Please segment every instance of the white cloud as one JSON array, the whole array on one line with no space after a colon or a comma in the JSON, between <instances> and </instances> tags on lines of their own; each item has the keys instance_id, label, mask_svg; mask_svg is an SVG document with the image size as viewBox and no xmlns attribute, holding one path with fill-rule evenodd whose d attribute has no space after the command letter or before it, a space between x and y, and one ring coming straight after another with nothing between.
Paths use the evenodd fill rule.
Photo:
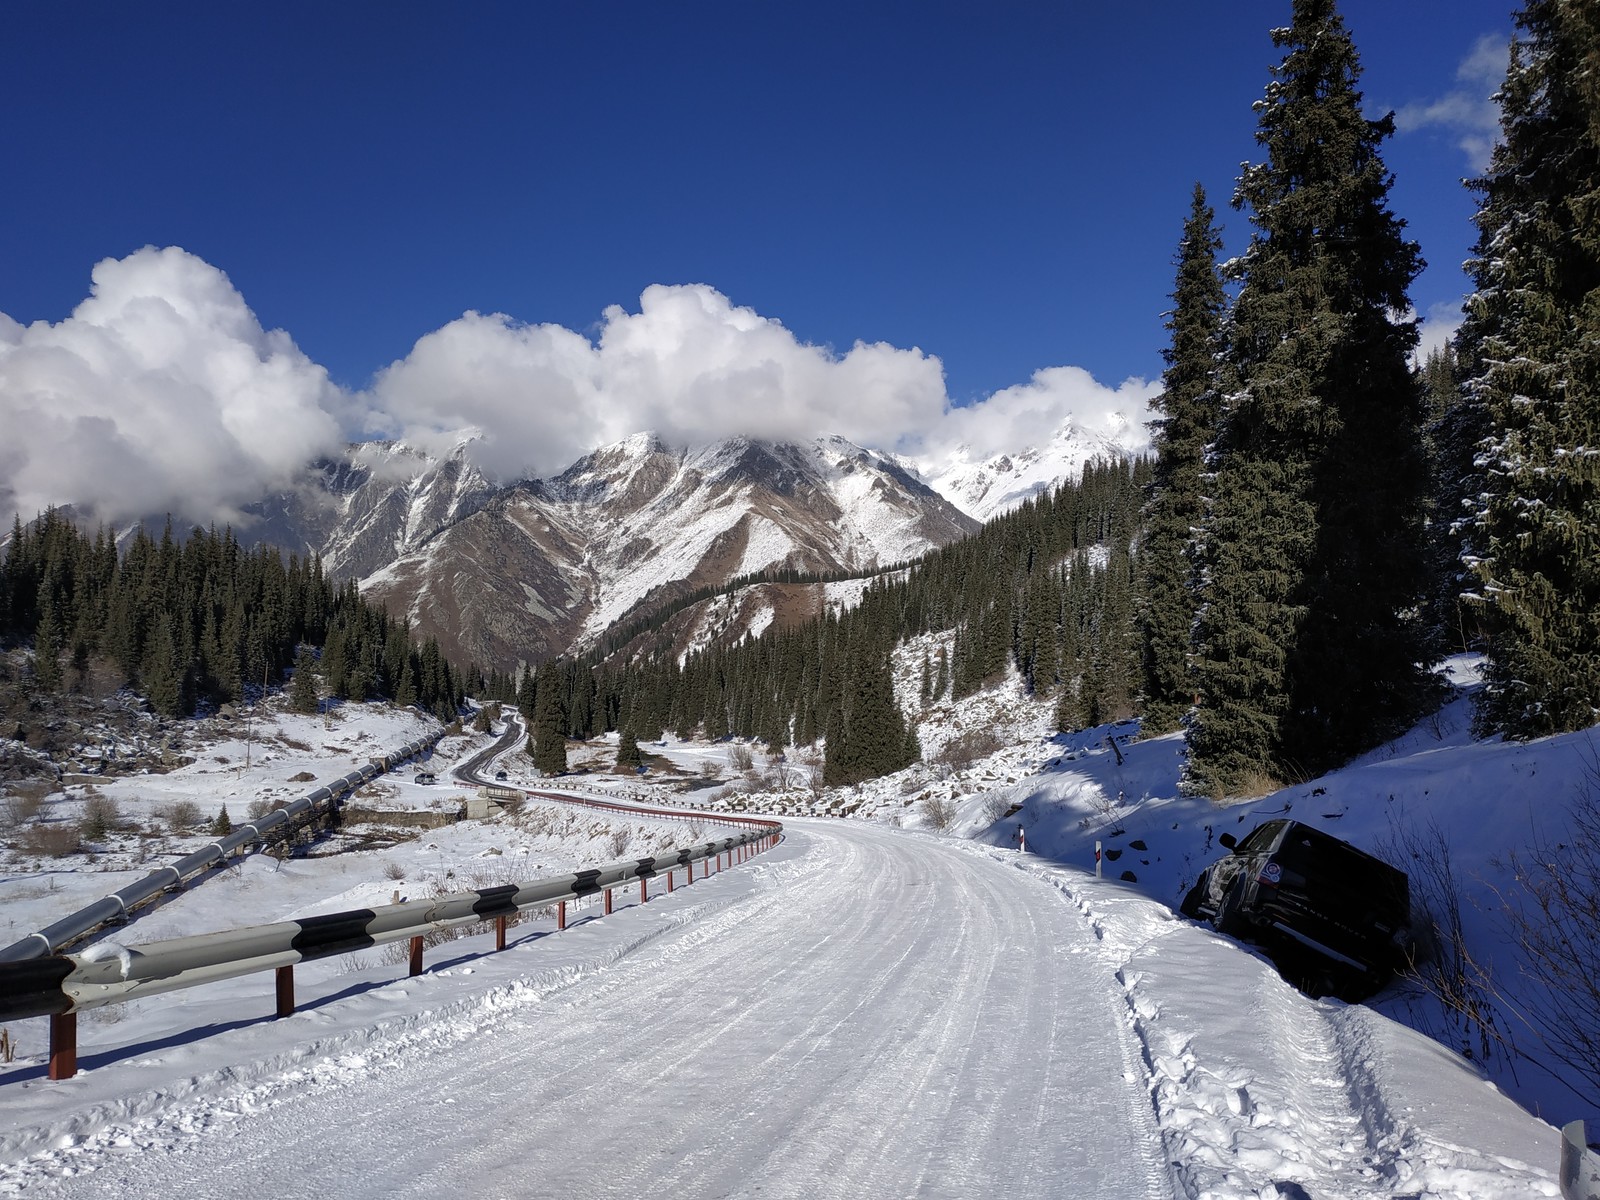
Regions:
<instances>
[{"instance_id":1,"label":"white cloud","mask_svg":"<svg viewBox=\"0 0 1600 1200\"><path fill-rule=\"evenodd\" d=\"M1403 132L1437 126L1456 133L1458 145L1467 156L1473 170L1480 172L1487 168L1492 149L1499 135L1499 109L1492 97L1504 83L1509 62L1509 42L1501 35L1483 35L1457 69L1456 78L1459 86L1436 100L1402 106L1395 114L1397 128Z\"/></svg>"},{"instance_id":2,"label":"white cloud","mask_svg":"<svg viewBox=\"0 0 1600 1200\"><path fill-rule=\"evenodd\" d=\"M521 326L505 316L470 313L419 340L410 354L381 372L367 396L370 422L421 444L437 444L461 426L477 426L487 436L474 447L484 465L500 475L554 473L593 448L649 429L671 442L700 443L737 433L771 439L807 438L829 431L875 446L889 445L937 421L948 407L940 361L917 351L860 342L842 356L799 341L780 323L737 306L710 286L653 286L645 290L637 313L609 307L594 342L561 326Z\"/></svg>"},{"instance_id":3,"label":"white cloud","mask_svg":"<svg viewBox=\"0 0 1600 1200\"><path fill-rule=\"evenodd\" d=\"M1028 383L1006 388L969 407L948 409L918 441L915 451L924 460L939 461L962 447L967 461L978 461L1048 442L1068 418L1082 430L1117 442L1132 452L1149 447L1147 423L1154 415L1148 405L1160 392L1160 384L1132 377L1113 389L1098 382L1089 372L1077 367L1053 367L1036 371Z\"/></svg>"},{"instance_id":4,"label":"white cloud","mask_svg":"<svg viewBox=\"0 0 1600 1200\"><path fill-rule=\"evenodd\" d=\"M790 330L704 285L649 287L635 312L607 308L593 338L556 325L522 325L504 315L470 312L419 339L409 354L380 372L366 392L344 393L280 331L266 332L224 274L181 249L148 249L95 266L92 293L66 321L24 328L0 313L0 417L9 436L0 450L0 504L27 517L49 504L75 503L111 520L171 511L187 520L241 520L239 506L295 484L308 460L337 448L347 435L387 434L439 453L455 445L463 428L480 432L471 453L501 480L552 475L592 449L649 430L676 444L699 444L734 435L796 440L836 433L870 447L926 455L962 446L982 457L1046 442L1069 419L1092 431L1141 435L1153 386L1136 379L1109 389L1078 368L1054 366L967 408L950 405L939 359L919 350L859 342L842 354L798 340Z\"/></svg>"},{"instance_id":5,"label":"white cloud","mask_svg":"<svg viewBox=\"0 0 1600 1200\"><path fill-rule=\"evenodd\" d=\"M240 520L239 506L293 484L310 459L339 445L339 427L331 411L339 400L323 369L302 354L283 331L264 331L224 273L178 248L145 248L121 260L105 259L93 269L91 294L61 323L38 322L26 327L0 314L0 424L8 432L0 457L0 511L16 511L26 519L49 505L71 503L110 521L169 512L185 520Z\"/></svg>"},{"instance_id":6,"label":"white cloud","mask_svg":"<svg viewBox=\"0 0 1600 1200\"><path fill-rule=\"evenodd\" d=\"M1448 343L1462 323L1465 297L1435 303L1430 306L1420 324L1418 345L1415 354L1416 361L1420 363L1426 360L1429 354Z\"/></svg>"}]
</instances>

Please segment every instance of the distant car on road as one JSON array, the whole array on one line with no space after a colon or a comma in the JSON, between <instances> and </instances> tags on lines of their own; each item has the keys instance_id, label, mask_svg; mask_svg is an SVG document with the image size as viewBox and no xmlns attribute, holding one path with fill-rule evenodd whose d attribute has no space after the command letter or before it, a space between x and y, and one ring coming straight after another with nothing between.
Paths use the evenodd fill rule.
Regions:
<instances>
[{"instance_id":1,"label":"distant car on road","mask_svg":"<svg viewBox=\"0 0 1600 1200\"><path fill-rule=\"evenodd\" d=\"M507 771L502 769L496 771L495 776L495 781L504 781L508 778Z\"/></svg>"},{"instance_id":2,"label":"distant car on road","mask_svg":"<svg viewBox=\"0 0 1600 1200\"><path fill-rule=\"evenodd\" d=\"M414 777L413 782L417 784L426 785L432 785L436 783L436 775L431 772L418 772Z\"/></svg>"},{"instance_id":3,"label":"distant car on road","mask_svg":"<svg viewBox=\"0 0 1600 1200\"><path fill-rule=\"evenodd\" d=\"M1406 961L1410 943L1410 884L1406 873L1320 830L1292 820L1278 818L1258 826L1239 842L1226 833L1217 840L1232 853L1206 867L1179 907L1190 919L1209 919L1219 933L1261 942L1291 979L1310 992L1360 1000L1378 989Z\"/></svg>"}]
</instances>

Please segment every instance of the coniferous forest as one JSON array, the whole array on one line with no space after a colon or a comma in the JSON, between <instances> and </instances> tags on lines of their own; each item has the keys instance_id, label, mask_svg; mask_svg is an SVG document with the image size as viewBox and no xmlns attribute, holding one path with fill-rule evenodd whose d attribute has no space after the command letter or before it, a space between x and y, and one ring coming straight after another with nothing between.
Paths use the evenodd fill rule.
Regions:
<instances>
[{"instance_id":1,"label":"coniferous forest","mask_svg":"<svg viewBox=\"0 0 1600 1200\"><path fill-rule=\"evenodd\" d=\"M1272 33L1283 55L1255 109L1260 162L1246 165L1231 201L1251 227L1244 252L1219 265L1224 232L1200 186L1181 225L1152 458L1096 464L961 541L870 579L858 605L678 658L658 634L665 610L641 612L589 656L557 659L515 678L446 663L436 643L415 646L405 624L324 579L320 562L241 548L230 533L136 534L121 552L104 530L90 537L53 512L14 530L0 580L0 637L33 645L36 685L63 689L98 656L172 716L242 695L246 683L317 674L327 695L413 702L450 720L464 691L519 704L542 769L565 770L565 739L619 730L628 751L661 734L759 738L774 749L824 741L826 783L845 785L901 768L921 754L909 712L966 696L1012 672L1071 729L1140 714L1146 735L1188 729L1187 787L1216 795L1248 792L1320 774L1398 733L1439 699L1434 668L1449 650L1482 650L1487 662L1479 729L1525 738L1587 727L1600 715L1600 17L1572 0L1528 0L1519 14L1502 104L1503 137L1475 190L1478 235L1465 320L1452 344L1417 363L1418 329L1408 292L1423 260L1388 198L1393 183L1381 153L1394 121L1363 115L1358 54L1333 0L1294 0L1291 24ZM896 696L891 666L897 647L929 633L917 697Z\"/></svg>"},{"instance_id":2,"label":"coniferous forest","mask_svg":"<svg viewBox=\"0 0 1600 1200\"><path fill-rule=\"evenodd\" d=\"M246 688L278 685L292 666L297 686L291 698L299 710L316 712L322 693L340 699L387 699L417 705L449 721L456 717L464 680L432 640L419 647L410 636L409 624L362 600L353 583L336 588L324 577L320 560L285 557L273 548L244 549L229 531L195 529L181 543L168 526L158 540L139 528L122 551L104 528L92 537L52 510L28 526L15 522L0 579L0 636L9 641L33 636L35 684L49 690L78 688L95 660L112 663L120 677L144 693L157 713L171 717L191 715L200 703L219 704L243 699Z\"/></svg>"}]
</instances>

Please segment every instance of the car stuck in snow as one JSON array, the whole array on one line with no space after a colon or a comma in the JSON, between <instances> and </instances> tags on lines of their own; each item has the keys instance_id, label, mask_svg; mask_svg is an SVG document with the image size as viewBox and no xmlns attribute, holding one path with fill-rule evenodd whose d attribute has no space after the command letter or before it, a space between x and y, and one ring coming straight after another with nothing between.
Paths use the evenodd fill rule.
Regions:
<instances>
[{"instance_id":1,"label":"car stuck in snow","mask_svg":"<svg viewBox=\"0 0 1600 1200\"><path fill-rule=\"evenodd\" d=\"M1224 833L1218 842L1231 853L1207 867L1181 903L1180 912L1192 919L1207 919L1224 935L1261 943L1295 982L1313 994L1335 994L1350 1000L1370 995L1407 961L1410 944L1410 900L1408 875L1391 865L1321 830L1285 818L1261 823L1240 842Z\"/></svg>"}]
</instances>

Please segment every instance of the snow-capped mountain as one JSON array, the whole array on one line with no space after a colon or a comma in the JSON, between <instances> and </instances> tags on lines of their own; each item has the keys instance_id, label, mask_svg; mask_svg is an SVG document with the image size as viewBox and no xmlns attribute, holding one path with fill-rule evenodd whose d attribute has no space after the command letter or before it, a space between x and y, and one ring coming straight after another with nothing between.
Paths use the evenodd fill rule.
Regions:
<instances>
[{"instance_id":1,"label":"snow-capped mountain","mask_svg":"<svg viewBox=\"0 0 1600 1200\"><path fill-rule=\"evenodd\" d=\"M1125 456L1147 447L1149 438L1143 431L1119 416L1113 424L1097 432L1068 419L1046 443L982 457L963 444L948 454L898 460L934 490L972 518L985 523L1064 480L1077 478L1087 462Z\"/></svg>"},{"instance_id":2,"label":"snow-capped mountain","mask_svg":"<svg viewBox=\"0 0 1600 1200\"><path fill-rule=\"evenodd\" d=\"M908 560L974 531L979 526L891 458L832 436L797 445L734 438L691 449L671 448L649 433L592 452L553 478L496 487L471 463L471 436L465 436L441 459L396 442L354 446L348 461L323 465L320 497L283 496L263 508L263 535L291 548L319 551L330 574L360 580L364 593L411 617L418 634L437 637L450 656L508 669L588 644L647 601L651 606L772 567L812 572L866 571Z\"/></svg>"}]
</instances>

